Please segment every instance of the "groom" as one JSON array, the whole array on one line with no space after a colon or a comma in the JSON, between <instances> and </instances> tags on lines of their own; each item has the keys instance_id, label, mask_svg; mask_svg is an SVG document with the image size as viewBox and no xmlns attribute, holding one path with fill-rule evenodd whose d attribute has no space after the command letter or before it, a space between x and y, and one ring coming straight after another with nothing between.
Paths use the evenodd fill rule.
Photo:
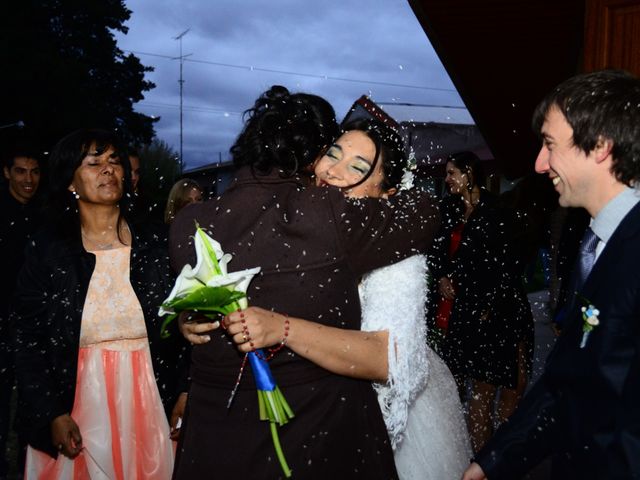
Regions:
<instances>
[{"instance_id":1,"label":"groom","mask_svg":"<svg viewBox=\"0 0 640 480\"><path fill-rule=\"evenodd\" d=\"M536 161L536 171L548 175L559 195L559 204L566 207L584 207L592 218L583 242L574 274L577 292L567 316L566 328L549 357L542 377L523 399L518 409L478 454L462 480L516 480L550 454L553 459L552 479L640 479L640 203L640 80L624 72L602 71L577 76L562 83L545 98L534 113L534 124L541 134L543 145Z\"/></svg>"}]
</instances>

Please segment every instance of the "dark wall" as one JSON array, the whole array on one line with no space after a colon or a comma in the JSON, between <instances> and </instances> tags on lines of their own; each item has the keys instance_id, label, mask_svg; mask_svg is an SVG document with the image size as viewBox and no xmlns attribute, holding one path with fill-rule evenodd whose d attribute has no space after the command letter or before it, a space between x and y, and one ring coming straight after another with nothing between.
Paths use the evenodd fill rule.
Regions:
<instances>
[{"instance_id":1,"label":"dark wall","mask_svg":"<svg viewBox=\"0 0 640 480\"><path fill-rule=\"evenodd\" d=\"M509 178L517 178L531 171L540 144L531 130L531 118L534 108L546 93L563 80L577 73L582 64L582 53L584 22L584 0L408 0L494 155L501 171Z\"/></svg>"}]
</instances>

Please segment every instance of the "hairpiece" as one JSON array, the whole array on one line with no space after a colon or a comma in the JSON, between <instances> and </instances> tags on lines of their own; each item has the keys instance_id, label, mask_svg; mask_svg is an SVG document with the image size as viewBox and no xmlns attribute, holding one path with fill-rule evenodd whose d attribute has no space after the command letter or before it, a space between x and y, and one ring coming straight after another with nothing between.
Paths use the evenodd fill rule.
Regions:
<instances>
[{"instance_id":1,"label":"hairpiece","mask_svg":"<svg viewBox=\"0 0 640 480\"><path fill-rule=\"evenodd\" d=\"M402 177L399 186L399 190L408 190L414 187L415 176L413 172L417 169L417 162L414 150L410 146L410 151L407 160L406 166Z\"/></svg>"}]
</instances>

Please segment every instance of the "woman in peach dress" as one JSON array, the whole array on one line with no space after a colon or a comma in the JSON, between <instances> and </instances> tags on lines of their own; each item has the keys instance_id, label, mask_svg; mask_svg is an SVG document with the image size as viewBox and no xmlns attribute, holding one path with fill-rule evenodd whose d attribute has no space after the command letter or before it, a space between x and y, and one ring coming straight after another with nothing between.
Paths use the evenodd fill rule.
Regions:
<instances>
[{"instance_id":1,"label":"woman in peach dress","mask_svg":"<svg viewBox=\"0 0 640 480\"><path fill-rule=\"evenodd\" d=\"M130 167L124 150L112 133L96 130L79 130L59 141L51 156L51 224L36 237L26 256L27 260L19 277L16 297L15 332L18 389L19 395L18 426L29 442L25 472L25 479L170 479L173 466L173 451L167 414L175 404L173 423L177 422L185 398L179 374L185 358L184 342L175 334L166 341L160 338L160 324L155 311L172 286L165 246L159 231L128 224L125 218L127 192L130 188Z\"/></svg>"}]
</instances>

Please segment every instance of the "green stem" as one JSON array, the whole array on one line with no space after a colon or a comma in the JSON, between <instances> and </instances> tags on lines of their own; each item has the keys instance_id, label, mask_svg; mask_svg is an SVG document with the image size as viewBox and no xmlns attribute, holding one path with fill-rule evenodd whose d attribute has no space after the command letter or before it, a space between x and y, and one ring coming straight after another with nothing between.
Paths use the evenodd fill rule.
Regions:
<instances>
[{"instance_id":1,"label":"green stem","mask_svg":"<svg viewBox=\"0 0 640 480\"><path fill-rule=\"evenodd\" d=\"M266 409L265 405L265 401L262 394L262 391L258 390L257 391L258 396L259 416L260 420L268 420L268 418Z\"/></svg>"},{"instance_id":2,"label":"green stem","mask_svg":"<svg viewBox=\"0 0 640 480\"><path fill-rule=\"evenodd\" d=\"M276 424L274 422L270 422L270 428L273 442L279 462L284 473L286 478L290 478L292 473L287 463L282 450L279 438Z\"/></svg>"},{"instance_id":3,"label":"green stem","mask_svg":"<svg viewBox=\"0 0 640 480\"><path fill-rule=\"evenodd\" d=\"M294 417L294 414L286 399L280 390L278 386L276 386L275 392L276 394L278 403L280 404L286 414L285 418L290 419Z\"/></svg>"}]
</instances>

